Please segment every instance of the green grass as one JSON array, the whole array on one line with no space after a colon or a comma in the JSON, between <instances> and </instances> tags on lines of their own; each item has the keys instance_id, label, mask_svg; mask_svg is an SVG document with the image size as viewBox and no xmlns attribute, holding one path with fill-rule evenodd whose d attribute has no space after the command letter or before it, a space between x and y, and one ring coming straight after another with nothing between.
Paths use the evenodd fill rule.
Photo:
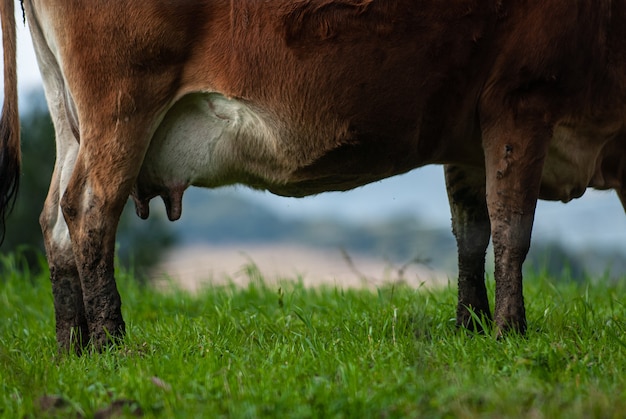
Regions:
<instances>
[{"instance_id":1,"label":"green grass","mask_svg":"<svg viewBox=\"0 0 626 419\"><path fill-rule=\"evenodd\" d=\"M141 413L146 417L392 417L622 417L626 411L626 286L600 281L581 286L562 278L528 277L525 284L529 331L526 337L510 336L503 341L458 330L454 327L455 286L434 290L387 286L376 292L330 288L304 289L295 279L274 287L263 284L260 273L250 268L252 283L246 288L227 287L211 288L194 297L181 292L163 294L137 285L127 273L118 274L128 335L123 346L101 354L57 355L51 292L46 275L32 275L15 269L0 282L0 413L1 417L104 417L113 411L126 417ZM11 257L5 257L5 267L16 263Z\"/></svg>"}]
</instances>

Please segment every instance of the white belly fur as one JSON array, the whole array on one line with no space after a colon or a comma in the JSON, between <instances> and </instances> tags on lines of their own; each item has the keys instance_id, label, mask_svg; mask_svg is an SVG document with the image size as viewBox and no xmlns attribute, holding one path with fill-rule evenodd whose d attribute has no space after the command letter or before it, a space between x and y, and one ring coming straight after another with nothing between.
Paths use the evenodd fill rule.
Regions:
<instances>
[{"instance_id":1,"label":"white belly fur","mask_svg":"<svg viewBox=\"0 0 626 419\"><path fill-rule=\"evenodd\" d=\"M215 187L244 182L254 187L262 187L266 184L283 184L294 169L282 154L278 142L277 128L267 123L270 119L241 101L229 99L218 93L197 94L187 95L177 102L167 113L156 131L146 155L137 182L134 197L138 205L146 205L151 198L160 195L166 200L180 200L183 190L189 186ZM170 217L176 219L181 215L174 210Z\"/></svg>"}]
</instances>

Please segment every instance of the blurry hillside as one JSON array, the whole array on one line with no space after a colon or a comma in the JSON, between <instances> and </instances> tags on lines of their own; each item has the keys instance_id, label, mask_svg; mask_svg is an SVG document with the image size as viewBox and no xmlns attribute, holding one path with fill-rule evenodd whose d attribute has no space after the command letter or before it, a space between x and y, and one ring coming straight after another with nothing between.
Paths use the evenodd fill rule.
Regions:
<instances>
[{"instance_id":1,"label":"blurry hillside","mask_svg":"<svg viewBox=\"0 0 626 419\"><path fill-rule=\"evenodd\" d=\"M342 249L350 253L372 255L395 262L401 262L416 258L425 264L434 263L437 268L454 265L455 260L449 257L455 253L455 246L449 229L433 228L421 222L417 217L408 214L378 221L362 222L353 222L326 217L282 217L237 193L236 189L215 191L196 189L189 189L185 201L184 216L176 226L178 237L182 243L196 243L209 242L215 245L231 245L237 243L289 243L327 249Z\"/></svg>"},{"instance_id":2,"label":"blurry hillside","mask_svg":"<svg viewBox=\"0 0 626 419\"><path fill-rule=\"evenodd\" d=\"M449 227L434 226L423 221L416 215L406 214L370 221L353 221L325 216L316 217L282 216L249 198L239 190L234 188L211 190L191 188L185 194L182 219L173 224L179 244L221 246L236 248L256 247L263 245L300 246L339 253L346 252L351 255L387 261L392 267L414 262L436 271L447 273L452 279L456 274L456 245ZM532 245L525 269L542 270L553 276L561 276L564 272L574 280L582 280L587 273L595 276L609 274L612 278L626 275L626 256L623 250L596 246L588 248L570 248L564 242L542 240L540 234ZM153 209L162 208L162 203L152 202ZM488 252L488 264L492 264L491 248Z\"/></svg>"}]
</instances>

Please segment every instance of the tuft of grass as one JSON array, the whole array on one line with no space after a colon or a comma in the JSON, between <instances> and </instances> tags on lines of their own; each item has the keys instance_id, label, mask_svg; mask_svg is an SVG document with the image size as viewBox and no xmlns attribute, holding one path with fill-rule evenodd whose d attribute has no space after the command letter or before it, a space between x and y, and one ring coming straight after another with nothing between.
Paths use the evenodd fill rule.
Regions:
<instances>
[{"instance_id":1,"label":"tuft of grass","mask_svg":"<svg viewBox=\"0 0 626 419\"><path fill-rule=\"evenodd\" d=\"M528 275L525 285L529 330L526 337L511 336L499 342L488 336L457 330L454 324L456 290L453 285L439 289L414 289L392 284L374 291L341 289L330 287L306 289L296 280L269 287L258 270L250 269L251 283L245 288L230 286L207 288L193 296L180 291L162 293L138 284L130 273L120 272L118 278L128 333L123 345L100 354L58 355L54 332L54 315L48 275L22 272L13 258L7 256L0 262L12 272L4 276L0 285L0 411L2 417L294 417L621 417L626 410L626 290L624 284L596 281L580 285L563 279Z\"/></svg>"}]
</instances>

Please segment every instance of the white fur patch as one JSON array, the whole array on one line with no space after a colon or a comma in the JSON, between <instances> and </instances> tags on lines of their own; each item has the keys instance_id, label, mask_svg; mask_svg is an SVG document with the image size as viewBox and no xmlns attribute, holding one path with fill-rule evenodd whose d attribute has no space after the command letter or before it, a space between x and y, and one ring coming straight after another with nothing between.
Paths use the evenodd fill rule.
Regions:
<instances>
[{"instance_id":1,"label":"white fur patch","mask_svg":"<svg viewBox=\"0 0 626 419\"><path fill-rule=\"evenodd\" d=\"M291 169L281 157L275 130L267 122L268 118L261 116L259 112L238 100L230 99L216 93L192 94L182 98L168 111L153 138L144 160L138 183L140 190L149 191L176 186L190 186L215 187L240 182L247 182L247 178L264 179L274 182L286 179Z\"/></svg>"}]
</instances>

